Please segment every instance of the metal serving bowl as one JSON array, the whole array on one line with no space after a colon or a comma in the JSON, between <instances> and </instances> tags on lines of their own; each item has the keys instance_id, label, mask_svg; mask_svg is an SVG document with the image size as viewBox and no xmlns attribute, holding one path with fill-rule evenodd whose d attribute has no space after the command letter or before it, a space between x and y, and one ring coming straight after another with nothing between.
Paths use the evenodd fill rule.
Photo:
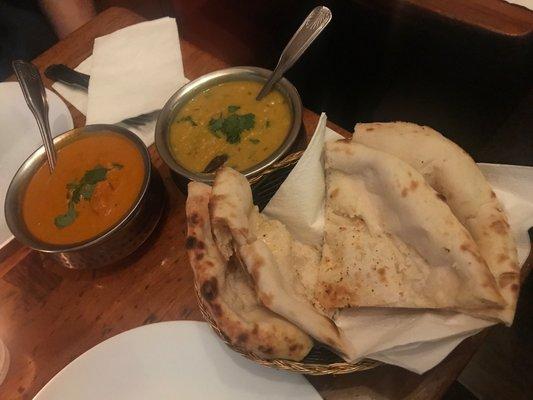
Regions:
<instances>
[{"instance_id":1,"label":"metal serving bowl","mask_svg":"<svg viewBox=\"0 0 533 400\"><path fill-rule=\"evenodd\" d=\"M233 67L212 72L202 76L179 89L167 102L158 116L155 132L155 141L157 149L161 157L171 170L189 180L212 182L215 174L199 173L190 171L176 161L170 151L169 134L171 124L175 116L186 103L197 94L208 88L224 82L242 80L250 80L265 82L273 71L256 67ZM302 119L302 102L297 90L287 79L283 78L273 87L286 97L291 109L292 124L290 130L281 146L266 159L241 173L249 178L261 172L286 154L296 139L300 130Z\"/></svg>"},{"instance_id":2,"label":"metal serving bowl","mask_svg":"<svg viewBox=\"0 0 533 400\"><path fill-rule=\"evenodd\" d=\"M116 262L130 254L140 246L154 230L161 216L165 203L165 193L160 176L152 168L148 151L143 142L135 135L126 129L117 126L98 124L75 129L64 133L54 139L54 145L58 149L76 140L90 135L97 131L111 131L122 136L134 144L141 154L143 159L145 175L141 189L137 199L127 213L112 227L93 238L83 242L61 245L46 243L34 237L27 228L22 217L22 199L31 178L37 170L47 160L44 147L39 148L24 162L15 175L11 182L6 195L5 206L5 214L7 223L14 236L23 243L33 249L45 253L49 253L67 267L73 269L98 268Z\"/></svg>"}]
</instances>

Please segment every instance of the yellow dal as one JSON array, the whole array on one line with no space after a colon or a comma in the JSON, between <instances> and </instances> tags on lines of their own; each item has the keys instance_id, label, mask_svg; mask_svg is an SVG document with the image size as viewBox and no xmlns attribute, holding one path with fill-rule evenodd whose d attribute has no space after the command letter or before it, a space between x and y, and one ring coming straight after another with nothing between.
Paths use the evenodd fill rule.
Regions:
<instances>
[{"instance_id":1,"label":"yellow dal","mask_svg":"<svg viewBox=\"0 0 533 400\"><path fill-rule=\"evenodd\" d=\"M212 159L218 155L227 154L228 160L225 165L229 166L241 171L245 170L264 160L280 147L288 133L292 122L292 117L290 107L285 98L279 91L273 91L260 101L254 100L263 85L257 81L234 81L217 85L198 94L189 101L177 114L170 127L170 149L176 161L189 170L197 172L202 172ZM209 123L212 118L229 115L227 106L240 106L235 114L242 115L250 113L255 114L255 123L253 129L242 131L240 143L230 144L223 135L219 138L212 133L209 128ZM188 120L182 119L190 117L194 121L196 127Z\"/></svg>"}]
</instances>

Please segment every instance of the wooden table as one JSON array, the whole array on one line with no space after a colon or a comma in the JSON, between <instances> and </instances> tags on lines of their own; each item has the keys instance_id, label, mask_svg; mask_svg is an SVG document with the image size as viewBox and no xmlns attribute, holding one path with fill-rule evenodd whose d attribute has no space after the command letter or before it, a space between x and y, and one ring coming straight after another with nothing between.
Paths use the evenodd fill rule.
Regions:
<instances>
[{"instance_id":1,"label":"wooden table","mask_svg":"<svg viewBox=\"0 0 533 400\"><path fill-rule=\"evenodd\" d=\"M196 305L191 272L184 249L185 228L184 197L176 188L170 179L168 170L152 146L150 150L154 164L162 174L169 196L169 207L157 232L140 250L116 267L89 271L74 271L63 268L50 259L14 243L0 260L0 335L9 349L12 359L7 378L0 390L0 399L30 399L59 371L82 353L104 340L128 329L155 322L170 320L200 320L201 316ZM439 398L456 378L482 341L483 334L464 341L444 362L421 376L393 366L382 366L370 371L335 377L309 377L310 381L326 399L347 399L359 394L371 394L375 398L403 398L424 399ZM42 70L52 63L62 63L74 67L91 54L93 39L144 19L131 12L120 8L110 8L33 61ZM227 67L225 63L182 39L181 44L186 76L191 79L220 68ZM307 109L304 113L304 126L308 134L313 132L318 116ZM69 104L75 126L83 126L86 118ZM331 123L332 128L345 135L350 134ZM50 87L51 82L46 79L45 84Z\"/></svg>"},{"instance_id":2,"label":"wooden table","mask_svg":"<svg viewBox=\"0 0 533 400\"><path fill-rule=\"evenodd\" d=\"M377 0L372 1L364 0L353 0L360 3L369 4L382 8L396 10L401 7L412 6L421 12L433 14L443 18L447 18L456 22L499 35L518 38L525 37L533 32L533 12L525 7L509 3L503 0L386 0Z\"/></svg>"}]
</instances>

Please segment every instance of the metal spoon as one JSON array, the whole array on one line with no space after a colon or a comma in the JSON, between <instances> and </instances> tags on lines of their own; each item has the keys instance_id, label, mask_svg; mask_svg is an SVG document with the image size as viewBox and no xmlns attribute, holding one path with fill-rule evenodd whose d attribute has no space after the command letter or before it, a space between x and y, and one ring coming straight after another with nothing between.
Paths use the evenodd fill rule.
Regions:
<instances>
[{"instance_id":1,"label":"metal spoon","mask_svg":"<svg viewBox=\"0 0 533 400\"><path fill-rule=\"evenodd\" d=\"M270 92L272 88L288 69L293 66L303 53L318 36L331 20L332 16L330 9L324 6L318 6L313 9L293 36L286 46L281 55L276 67L268 80L265 84L256 98L259 101Z\"/></svg>"},{"instance_id":2,"label":"metal spoon","mask_svg":"<svg viewBox=\"0 0 533 400\"><path fill-rule=\"evenodd\" d=\"M46 152L48 164L51 173L53 172L56 164L57 156L56 150L54 146L49 124L48 111L48 106L45 89L41 77L37 68L31 63L20 60L16 60L11 63L19 83L28 106L34 115L38 125Z\"/></svg>"}]
</instances>

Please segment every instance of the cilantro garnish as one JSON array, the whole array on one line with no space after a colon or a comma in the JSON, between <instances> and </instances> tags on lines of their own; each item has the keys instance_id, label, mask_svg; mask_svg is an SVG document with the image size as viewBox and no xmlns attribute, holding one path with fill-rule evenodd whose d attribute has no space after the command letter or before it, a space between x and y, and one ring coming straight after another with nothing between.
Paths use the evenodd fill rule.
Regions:
<instances>
[{"instance_id":1,"label":"cilantro garnish","mask_svg":"<svg viewBox=\"0 0 533 400\"><path fill-rule=\"evenodd\" d=\"M242 107L234 105L230 105L229 107L228 105L228 111L229 113L233 113L240 109Z\"/></svg>"},{"instance_id":2,"label":"cilantro garnish","mask_svg":"<svg viewBox=\"0 0 533 400\"><path fill-rule=\"evenodd\" d=\"M192 126L197 126L197 124L190 115L183 117L178 120L177 119L177 123L184 122L190 122Z\"/></svg>"},{"instance_id":3,"label":"cilantro garnish","mask_svg":"<svg viewBox=\"0 0 533 400\"><path fill-rule=\"evenodd\" d=\"M66 185L69 200L66 214L58 215L54 220L55 225L59 228L63 228L72 224L77 216L75 205L81 201L82 199L87 201L91 199L97 184L107 178L107 172L113 169L122 169L123 165L116 163L112 163L112 167L108 168L98 165L90 170L86 171L84 175L79 182L71 182Z\"/></svg>"},{"instance_id":4,"label":"cilantro garnish","mask_svg":"<svg viewBox=\"0 0 533 400\"><path fill-rule=\"evenodd\" d=\"M260 142L260 140L255 138L249 138L249 141L254 144L259 144Z\"/></svg>"},{"instance_id":5,"label":"cilantro garnish","mask_svg":"<svg viewBox=\"0 0 533 400\"><path fill-rule=\"evenodd\" d=\"M211 118L209 122L209 128L212 133L213 133L217 132L221 130L224 122L224 117L223 119L222 114L218 114L220 115L216 118ZM216 136L220 137L219 135Z\"/></svg>"},{"instance_id":6,"label":"cilantro garnish","mask_svg":"<svg viewBox=\"0 0 533 400\"><path fill-rule=\"evenodd\" d=\"M209 129L214 135L220 138L222 133L225 137L227 142L233 144L241 142L241 136L242 132L253 128L255 124L255 115L251 113L240 115L235 113L231 113L227 117L223 117L221 113L217 118L212 118L209 122Z\"/></svg>"},{"instance_id":7,"label":"cilantro garnish","mask_svg":"<svg viewBox=\"0 0 533 400\"><path fill-rule=\"evenodd\" d=\"M77 216L77 212L75 210L73 201L69 201L68 205L68 209L66 213L62 215L57 216L54 220L55 225L59 228L62 228L67 226L73 223L73 222Z\"/></svg>"}]
</instances>

